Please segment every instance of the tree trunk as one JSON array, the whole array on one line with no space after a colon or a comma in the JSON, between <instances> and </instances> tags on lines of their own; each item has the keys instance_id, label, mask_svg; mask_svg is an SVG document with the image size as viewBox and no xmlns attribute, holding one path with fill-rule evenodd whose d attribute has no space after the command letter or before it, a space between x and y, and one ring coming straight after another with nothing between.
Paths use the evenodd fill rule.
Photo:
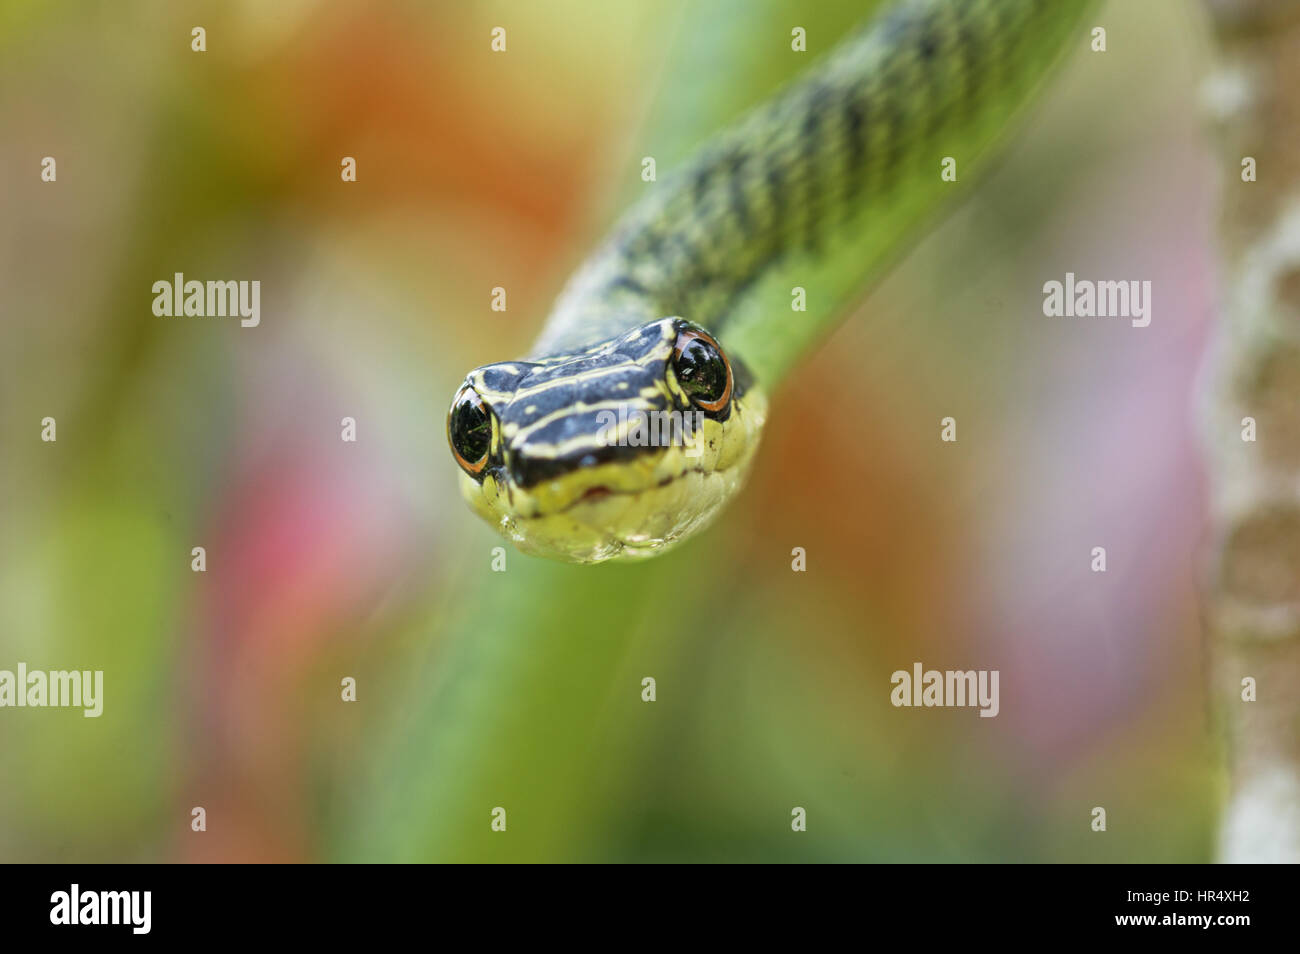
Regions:
<instances>
[{"instance_id":1,"label":"tree trunk","mask_svg":"<svg viewBox=\"0 0 1300 954\"><path fill-rule=\"evenodd\" d=\"M1300 862L1300 4L1292 0L1206 0L1222 56L1206 87L1205 100L1221 147L1224 173L1220 228L1220 318L1203 416L1211 494L1211 554L1205 601L1214 699L1227 736L1230 790L1219 842L1219 859L1229 862ZM1247 181L1246 159L1253 159L1257 181ZM1247 679L1255 680L1256 701L1248 701ZM1249 418L1253 419L1257 439L1249 440Z\"/></svg>"}]
</instances>

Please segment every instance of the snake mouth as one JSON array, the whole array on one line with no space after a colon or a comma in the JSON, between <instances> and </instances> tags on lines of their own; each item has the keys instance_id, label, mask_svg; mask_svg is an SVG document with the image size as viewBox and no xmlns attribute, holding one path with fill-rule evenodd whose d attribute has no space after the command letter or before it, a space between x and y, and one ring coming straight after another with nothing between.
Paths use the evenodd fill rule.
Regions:
<instances>
[{"instance_id":1,"label":"snake mouth","mask_svg":"<svg viewBox=\"0 0 1300 954\"><path fill-rule=\"evenodd\" d=\"M498 492L502 492L514 517L522 519L567 515L575 518L580 511L614 506L620 501L632 501L639 496L660 491L692 474L702 474L726 470L731 463L717 460L715 440L705 445L708 452L704 455L693 454L679 445L643 448L641 454L630 460L626 458L595 466L578 461L562 472L553 474L550 478L526 485L513 480L509 467L493 473Z\"/></svg>"},{"instance_id":2,"label":"snake mouth","mask_svg":"<svg viewBox=\"0 0 1300 954\"><path fill-rule=\"evenodd\" d=\"M557 510L550 511L554 515L572 515L576 511L584 509L588 505L592 505L618 498L633 498L644 492L646 488L621 490L604 485L599 485L588 488L565 505ZM677 479L676 477L668 477L658 482L655 487L663 487ZM540 512L531 515L535 517L545 516Z\"/></svg>"},{"instance_id":3,"label":"snake mouth","mask_svg":"<svg viewBox=\"0 0 1300 954\"><path fill-rule=\"evenodd\" d=\"M699 468L688 468L677 474L671 474L663 477L651 486L631 489L616 489L603 484L590 487L555 513L568 514L583 505L594 503L617 497L635 497L649 490L662 489L691 474L702 474L710 471Z\"/></svg>"},{"instance_id":4,"label":"snake mouth","mask_svg":"<svg viewBox=\"0 0 1300 954\"><path fill-rule=\"evenodd\" d=\"M567 510L580 503L600 500L607 497L619 495L624 496L637 494L643 492L639 490L618 490L602 485L589 488L580 496L563 510ZM665 476L653 486L660 488L667 486L686 474L701 471L697 470L684 470L682 474Z\"/></svg>"},{"instance_id":5,"label":"snake mouth","mask_svg":"<svg viewBox=\"0 0 1300 954\"><path fill-rule=\"evenodd\" d=\"M656 554L708 523L739 484L744 467L717 469L691 468L661 478L649 485L623 488L600 482L578 492L565 506L548 511L529 513L497 513L497 527L526 552L540 553L578 563L602 562L611 559L636 559Z\"/></svg>"}]
</instances>

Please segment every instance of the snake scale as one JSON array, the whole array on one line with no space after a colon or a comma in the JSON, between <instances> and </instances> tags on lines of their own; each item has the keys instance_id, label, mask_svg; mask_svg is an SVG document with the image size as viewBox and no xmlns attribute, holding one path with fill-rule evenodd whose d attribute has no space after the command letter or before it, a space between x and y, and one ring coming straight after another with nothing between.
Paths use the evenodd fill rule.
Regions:
<instances>
[{"instance_id":1,"label":"snake scale","mask_svg":"<svg viewBox=\"0 0 1300 954\"><path fill-rule=\"evenodd\" d=\"M1028 99L1073 37L1081 46L1087 38L1078 25L1089 0L904 0L889 7L737 124L719 133L629 209L560 295L529 358L486 365L471 372L452 400L447 432L470 506L526 552L578 563L654 555L706 526L739 489L751 464L768 411L768 396L798 356L826 332L828 323L792 310L788 291L754 302L761 280L775 269L859 249L864 238L880 250L896 244L956 187L940 174L945 157L959 162L963 177Z\"/></svg>"}]
</instances>

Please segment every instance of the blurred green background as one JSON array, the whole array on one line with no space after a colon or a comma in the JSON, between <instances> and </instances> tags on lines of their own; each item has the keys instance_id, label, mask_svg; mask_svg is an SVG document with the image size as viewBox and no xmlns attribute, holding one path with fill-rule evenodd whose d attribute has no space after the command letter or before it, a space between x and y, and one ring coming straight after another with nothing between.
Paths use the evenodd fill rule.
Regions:
<instances>
[{"instance_id":1,"label":"blurred green background","mask_svg":"<svg viewBox=\"0 0 1300 954\"><path fill-rule=\"evenodd\" d=\"M4 0L0 23L0 668L104 669L104 716L57 709L0 709L0 859L11 861L549 860L554 861L1209 861L1222 777L1205 699L1195 586L1204 497L1189 409L1212 308L1212 176L1194 96L1209 48L1196 5L1178 0L1102 5L1109 52L1089 53L1086 36L987 173L776 393L751 485L711 531L664 558L636 566L569 567L509 553L506 573L489 570L497 538L462 505L444 435L446 403L467 369L526 353L554 295L620 210L641 194L640 157L655 155L662 175L702 139L811 61L789 51L790 27L805 26L813 56L862 18L869 2L400 2L56 3ZM1064 274L1154 282L1152 326L1043 319L1041 285ZM1001 670L1001 715L891 707L889 674L919 661L929 668ZM180 270L195 279L260 279L262 324L154 317L151 284ZM939 442L939 418L958 418L959 443ZM357 157L358 182L339 181L341 157ZM491 27L507 27L507 53L490 52ZM1090 831L1092 806L1108 809L1108 832ZM58 182L40 181L41 157L57 158ZM808 832L790 831L791 807L807 808ZM191 573L191 547L207 548L208 571ZM1089 571L1096 545L1108 548L1108 573ZM191 27L206 27L207 53L190 51ZM507 808L507 833L489 830L492 807ZM44 416L58 419L57 443L39 440ZM508 311L489 310L492 287L507 288ZM342 417L358 420L357 443L340 441ZM808 572L790 572L794 546L807 548ZM190 831L191 807L207 809L207 832ZM658 701L641 702L642 677L656 677ZM357 702L340 701L342 677L357 679Z\"/></svg>"}]
</instances>

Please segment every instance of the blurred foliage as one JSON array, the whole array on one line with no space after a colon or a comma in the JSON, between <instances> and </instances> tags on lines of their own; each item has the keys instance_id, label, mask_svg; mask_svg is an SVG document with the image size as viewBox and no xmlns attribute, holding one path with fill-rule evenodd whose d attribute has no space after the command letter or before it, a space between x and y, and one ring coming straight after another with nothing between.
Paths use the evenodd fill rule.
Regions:
<instances>
[{"instance_id":1,"label":"blurred foliage","mask_svg":"<svg viewBox=\"0 0 1300 954\"><path fill-rule=\"evenodd\" d=\"M1212 289L1172 278L1198 270L1209 220L1193 93L1201 30L1178 1L1105 7L1112 48L1103 61L1076 55L998 166L779 392L752 485L709 534L647 565L574 568L509 554L507 573L489 572L494 536L460 504L442 434L445 403L467 368L524 352L559 285L639 188L639 156L656 154L663 170L806 63L787 51L793 23L821 50L861 17L865 4L727 3L229 3L197 7L133 0L108 6L0 4L0 165L6 185L0 254L0 667L105 669L105 712L0 710L0 856L8 860L591 860L1188 861L1208 858L1219 780L1204 700L1192 578L1199 489L1185 411ZM1165 278L1161 315L1146 338L1037 320L1041 282L1069 270ZM154 318L149 286L176 273L263 281L261 328ZM888 675L918 660L938 668L1001 668L1003 714L892 708ZM1080 556L1099 538L1110 542L1116 569L1099 583ZM962 421L959 445L939 446L936 422L947 413ZM359 182L338 183L340 156L358 155ZM488 30L505 23L510 52L492 57ZM1107 806L1111 832L1087 830L1092 805ZM59 157L58 184L38 181L42 155ZM209 52L190 53L189 28L207 26ZM492 286L510 289L506 315L487 309ZM358 444L338 441L342 416L359 419ZM38 441L42 416L58 417L58 443ZM790 572L791 547L808 548L809 573ZM789 831L793 805L809 809L808 833ZM342 676L358 678L358 702L338 701ZM508 809L508 835L490 832L490 809ZM189 831L193 805L208 808L208 832ZM194 545L208 547L208 572L189 571ZM658 679L658 702L639 701L643 676Z\"/></svg>"}]
</instances>

